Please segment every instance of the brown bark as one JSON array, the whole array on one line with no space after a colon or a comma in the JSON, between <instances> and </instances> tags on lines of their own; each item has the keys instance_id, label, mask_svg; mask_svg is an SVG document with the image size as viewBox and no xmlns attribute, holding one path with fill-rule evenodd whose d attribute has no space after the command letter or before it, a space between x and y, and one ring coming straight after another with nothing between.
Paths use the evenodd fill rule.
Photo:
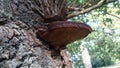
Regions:
<instances>
[{"instance_id":1,"label":"brown bark","mask_svg":"<svg viewBox=\"0 0 120 68\"><path fill-rule=\"evenodd\" d=\"M63 63L61 59L62 58L58 58L54 59L52 58L49 50L46 46L48 45L42 44L42 41L37 38L35 32L34 28L32 28L41 25L43 25L43 21L42 17L30 8L26 6L25 1L27 0L0 0L0 5L1 3L0 10L0 68L62 68L60 67L64 64Z\"/></svg>"}]
</instances>

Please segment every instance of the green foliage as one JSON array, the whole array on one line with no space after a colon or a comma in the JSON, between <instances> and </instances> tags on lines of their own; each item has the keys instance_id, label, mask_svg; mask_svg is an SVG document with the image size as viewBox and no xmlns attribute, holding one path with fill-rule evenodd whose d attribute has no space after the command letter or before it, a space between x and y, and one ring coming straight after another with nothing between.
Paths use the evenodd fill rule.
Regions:
<instances>
[{"instance_id":1,"label":"green foliage","mask_svg":"<svg viewBox=\"0 0 120 68\"><path fill-rule=\"evenodd\" d=\"M83 0L73 0L75 1L71 0L67 0L67 1L70 6L73 6L78 7L81 3L82 5Z\"/></svg>"},{"instance_id":2,"label":"green foliage","mask_svg":"<svg viewBox=\"0 0 120 68\"><path fill-rule=\"evenodd\" d=\"M114 41L116 40L114 40L115 38L113 37L117 36L113 33L106 33L105 30L104 28L102 31L98 31L94 33L90 34L94 37L94 35L99 37L95 37L94 40L95 41L92 46L90 44L88 40L86 38L85 41L88 42L85 46L88 46L88 48L91 48L90 53L90 54L92 58L92 63L93 67L97 68L95 67L100 66L104 66L113 64L113 61L117 60L115 59L120 59L116 57L119 57L120 55L118 54L119 52L118 51L120 47L119 48L120 43ZM117 54L119 55L116 55Z\"/></svg>"},{"instance_id":3,"label":"green foliage","mask_svg":"<svg viewBox=\"0 0 120 68\"><path fill-rule=\"evenodd\" d=\"M80 68L81 65L82 67L81 55L79 47L81 43L84 42L85 42L84 46L88 48L91 58L93 67L94 68L101 66L105 66L110 65L115 63L113 62L120 61L120 8L119 10L120 6L120 1L116 1L115 3L112 3L104 6L98 9L94 10L89 13L82 15L79 16L72 19L72 20L77 21L81 21L88 24L92 27L94 31L86 38L80 42L81 41L77 41L73 43L68 45L68 48L72 55L72 58L74 62L75 68ZM77 56L77 58L75 57L73 56Z\"/></svg>"},{"instance_id":4,"label":"green foliage","mask_svg":"<svg viewBox=\"0 0 120 68\"><path fill-rule=\"evenodd\" d=\"M68 44L68 47L66 48L68 48L70 52L74 54L74 53L78 53L79 51L79 45L82 43L79 41L75 41L77 42L74 42L70 44Z\"/></svg>"},{"instance_id":5,"label":"green foliage","mask_svg":"<svg viewBox=\"0 0 120 68\"><path fill-rule=\"evenodd\" d=\"M67 0L67 1L70 7L71 6L72 6L80 8L87 8L96 4L102 0Z\"/></svg>"}]
</instances>

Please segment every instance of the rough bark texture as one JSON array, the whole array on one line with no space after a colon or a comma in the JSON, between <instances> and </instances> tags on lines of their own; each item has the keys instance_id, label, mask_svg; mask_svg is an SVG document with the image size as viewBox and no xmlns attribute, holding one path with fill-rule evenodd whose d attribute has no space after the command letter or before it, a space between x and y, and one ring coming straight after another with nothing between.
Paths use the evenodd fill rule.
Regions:
<instances>
[{"instance_id":1,"label":"rough bark texture","mask_svg":"<svg viewBox=\"0 0 120 68\"><path fill-rule=\"evenodd\" d=\"M64 64L65 68L74 68L73 65L72 60L69 58L67 58L71 56L70 55L68 51L66 50L68 49L63 49L65 50L61 50L61 56L62 56L64 60Z\"/></svg>"},{"instance_id":2,"label":"rough bark texture","mask_svg":"<svg viewBox=\"0 0 120 68\"><path fill-rule=\"evenodd\" d=\"M61 59L62 58L59 58L53 59L50 54L49 50L45 47L45 45L41 43L41 41L36 38L35 29L34 31L33 26L37 26L42 24L42 18L38 14L34 12L26 6L24 0L0 0L0 68L62 68L60 67L64 64L63 63Z\"/></svg>"}]
</instances>

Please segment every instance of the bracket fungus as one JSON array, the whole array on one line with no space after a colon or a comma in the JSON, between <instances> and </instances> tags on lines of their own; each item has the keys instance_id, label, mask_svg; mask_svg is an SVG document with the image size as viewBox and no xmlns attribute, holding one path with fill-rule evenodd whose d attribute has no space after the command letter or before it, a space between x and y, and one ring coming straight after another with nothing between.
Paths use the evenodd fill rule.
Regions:
<instances>
[{"instance_id":1,"label":"bracket fungus","mask_svg":"<svg viewBox=\"0 0 120 68\"><path fill-rule=\"evenodd\" d=\"M48 25L43 28L38 28L37 35L41 38L49 43L51 47L52 46L55 50L59 50L67 45L67 44L77 40L85 38L88 34L92 32L92 31L91 27L83 23L76 22L64 21L59 21L55 20L57 21L52 21L48 23Z\"/></svg>"}]
</instances>

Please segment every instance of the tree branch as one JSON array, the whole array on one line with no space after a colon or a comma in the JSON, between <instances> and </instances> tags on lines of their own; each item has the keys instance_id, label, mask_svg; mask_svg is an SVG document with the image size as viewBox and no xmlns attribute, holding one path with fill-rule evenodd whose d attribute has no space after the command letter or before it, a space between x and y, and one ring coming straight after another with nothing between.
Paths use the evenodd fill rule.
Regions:
<instances>
[{"instance_id":1,"label":"tree branch","mask_svg":"<svg viewBox=\"0 0 120 68\"><path fill-rule=\"evenodd\" d=\"M82 14L89 12L94 9L98 8L107 3L110 3L115 1L117 0L100 0L98 3L92 6L85 9L85 8L80 9L82 8L70 7L67 8L73 11L73 12L65 17L68 19L70 19L71 18L79 15Z\"/></svg>"},{"instance_id":2,"label":"tree branch","mask_svg":"<svg viewBox=\"0 0 120 68\"><path fill-rule=\"evenodd\" d=\"M120 19L120 17L117 16L113 14L107 13L109 15L117 18Z\"/></svg>"}]
</instances>

